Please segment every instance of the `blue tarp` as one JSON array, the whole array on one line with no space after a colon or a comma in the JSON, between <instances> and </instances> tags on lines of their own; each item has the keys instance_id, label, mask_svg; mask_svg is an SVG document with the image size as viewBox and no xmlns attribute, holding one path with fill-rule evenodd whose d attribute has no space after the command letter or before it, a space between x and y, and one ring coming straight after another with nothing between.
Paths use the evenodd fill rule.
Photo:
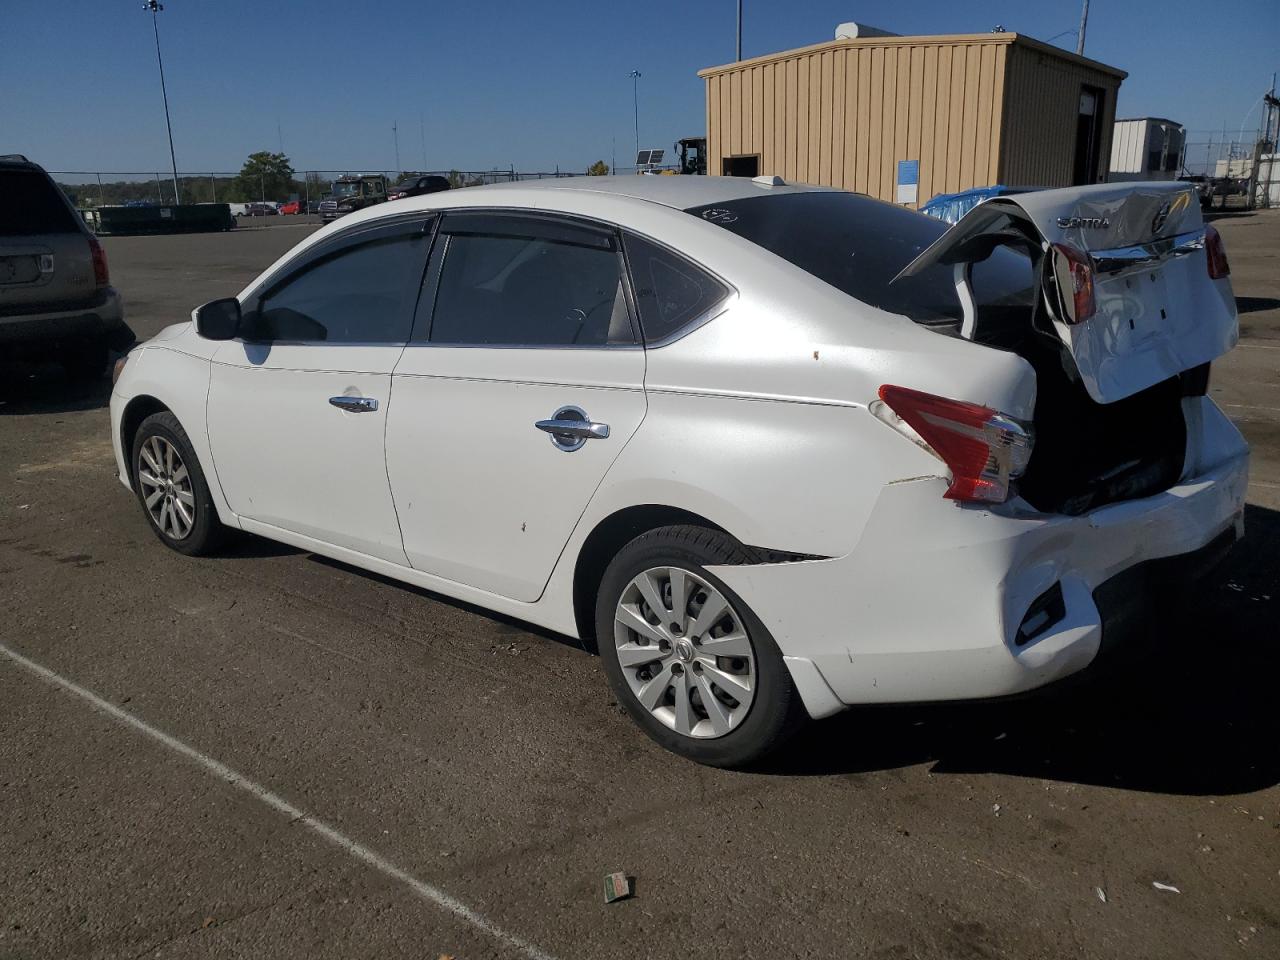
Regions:
<instances>
[{"instance_id":1,"label":"blue tarp","mask_svg":"<svg viewBox=\"0 0 1280 960\"><path fill-rule=\"evenodd\" d=\"M1000 184L972 189L957 193L936 195L921 208L921 212L952 224L956 222L978 204L994 197L1032 191L1036 187L1011 187Z\"/></svg>"}]
</instances>

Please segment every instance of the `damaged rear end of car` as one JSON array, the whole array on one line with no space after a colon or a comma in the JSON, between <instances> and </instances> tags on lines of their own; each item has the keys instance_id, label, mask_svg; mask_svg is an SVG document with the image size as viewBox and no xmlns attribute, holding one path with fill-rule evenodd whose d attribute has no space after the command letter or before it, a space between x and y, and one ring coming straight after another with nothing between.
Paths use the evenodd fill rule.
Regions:
<instances>
[{"instance_id":1,"label":"damaged rear end of car","mask_svg":"<svg viewBox=\"0 0 1280 960\"><path fill-rule=\"evenodd\" d=\"M961 310L957 334L976 343L1016 352L1036 371L1035 449L1018 484L1018 493L1037 510L1072 515L1168 489L1199 461L1200 398L1207 394L1210 363L1236 344L1238 328L1225 251L1214 227L1204 224L1192 191L1178 185L1148 184L1051 190L992 200L971 212L900 272L895 283L910 283L928 270L950 269ZM1018 311L983 303L975 290L975 266L1011 252L1024 262L1033 293Z\"/></svg>"},{"instance_id":2,"label":"damaged rear end of car","mask_svg":"<svg viewBox=\"0 0 1280 960\"><path fill-rule=\"evenodd\" d=\"M829 691L828 710L855 703L969 699L1017 694L1079 672L1146 616L1147 588L1157 579L1203 569L1242 536L1249 447L1207 393L1211 362L1233 347L1239 334L1225 251L1189 189L1177 184L1128 184L1045 190L987 201L947 230L919 216L850 194L798 194L777 199L796 208L790 224L769 224L744 202L694 212L769 249L875 311L851 313L843 335L855 357L847 373L865 413L919 450L919 460L884 483L848 554L822 561L716 571L732 588L749 594L791 663L811 664ZM887 350L862 346L881 343L886 313L905 323L901 345ZM832 596L846 598L847 617L818 617ZM872 458L876 445L863 430L857 440ZM835 227L823 222L824 210L839 212Z\"/></svg>"}]
</instances>

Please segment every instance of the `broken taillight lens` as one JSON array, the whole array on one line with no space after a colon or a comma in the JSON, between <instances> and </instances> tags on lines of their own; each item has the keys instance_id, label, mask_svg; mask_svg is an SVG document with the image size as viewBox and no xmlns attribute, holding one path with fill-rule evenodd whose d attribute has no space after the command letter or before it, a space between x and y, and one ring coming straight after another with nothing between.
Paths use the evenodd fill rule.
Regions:
<instances>
[{"instance_id":1,"label":"broken taillight lens","mask_svg":"<svg viewBox=\"0 0 1280 960\"><path fill-rule=\"evenodd\" d=\"M1225 249L1225 245L1218 231L1211 225L1205 225L1205 245L1207 260L1208 273L1211 279L1222 279L1230 276L1230 270Z\"/></svg>"},{"instance_id":2,"label":"broken taillight lens","mask_svg":"<svg viewBox=\"0 0 1280 960\"><path fill-rule=\"evenodd\" d=\"M974 502L1004 502L1010 496L1010 482L1024 472L1029 461L1033 442L1030 428L1010 417L985 406L946 398L894 385L882 385L878 395L889 409L914 430L924 444L951 469L952 481L945 495L949 499Z\"/></svg>"},{"instance_id":3,"label":"broken taillight lens","mask_svg":"<svg viewBox=\"0 0 1280 960\"><path fill-rule=\"evenodd\" d=\"M1063 305L1067 315L1063 318L1066 323L1073 325L1085 322L1093 316L1096 310L1093 267L1089 255L1076 247L1063 243L1055 243L1051 245L1055 254L1054 261L1055 275L1062 294Z\"/></svg>"}]
</instances>

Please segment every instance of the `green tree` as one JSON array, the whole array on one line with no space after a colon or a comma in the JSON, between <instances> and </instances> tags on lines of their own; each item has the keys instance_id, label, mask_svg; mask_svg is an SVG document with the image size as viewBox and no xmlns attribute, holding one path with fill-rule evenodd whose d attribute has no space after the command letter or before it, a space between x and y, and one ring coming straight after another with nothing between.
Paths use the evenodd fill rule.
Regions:
<instances>
[{"instance_id":1,"label":"green tree","mask_svg":"<svg viewBox=\"0 0 1280 960\"><path fill-rule=\"evenodd\" d=\"M610 167L602 160L598 160L587 168L586 174L589 176L607 176L610 172Z\"/></svg>"},{"instance_id":2,"label":"green tree","mask_svg":"<svg viewBox=\"0 0 1280 960\"><path fill-rule=\"evenodd\" d=\"M231 193L226 199L238 202L267 200L278 201L286 199L289 194L297 192L293 169L286 154L258 151L249 156L232 186Z\"/></svg>"}]
</instances>

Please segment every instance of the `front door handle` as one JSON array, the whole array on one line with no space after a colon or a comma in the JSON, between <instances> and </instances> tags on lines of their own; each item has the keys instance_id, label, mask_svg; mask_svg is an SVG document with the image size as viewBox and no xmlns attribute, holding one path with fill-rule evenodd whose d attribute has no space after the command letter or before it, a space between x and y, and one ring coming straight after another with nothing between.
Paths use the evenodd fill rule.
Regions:
<instances>
[{"instance_id":1,"label":"front door handle","mask_svg":"<svg viewBox=\"0 0 1280 960\"><path fill-rule=\"evenodd\" d=\"M329 398L330 404L345 411L354 413L373 412L378 409L378 401L374 398L341 395Z\"/></svg>"},{"instance_id":2,"label":"front door handle","mask_svg":"<svg viewBox=\"0 0 1280 960\"><path fill-rule=\"evenodd\" d=\"M552 418L536 421L534 425L538 429L549 434L552 444L564 452L571 452L581 448L588 439L607 439L610 434L609 424L591 421L585 411L575 406L564 406L555 411Z\"/></svg>"}]
</instances>

